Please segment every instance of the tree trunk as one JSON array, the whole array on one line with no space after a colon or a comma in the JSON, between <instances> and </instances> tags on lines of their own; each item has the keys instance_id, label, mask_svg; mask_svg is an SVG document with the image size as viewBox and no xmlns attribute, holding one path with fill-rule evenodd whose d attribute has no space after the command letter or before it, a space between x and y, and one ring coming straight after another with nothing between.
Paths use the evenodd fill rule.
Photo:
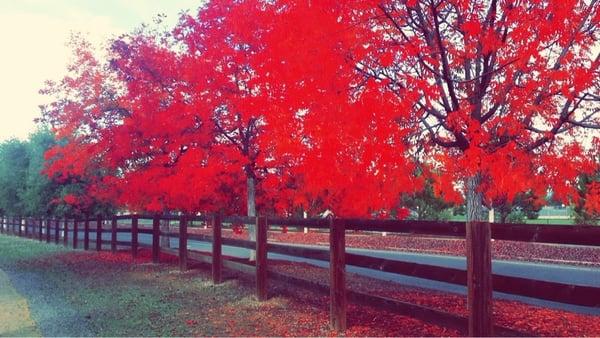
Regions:
<instances>
[{"instance_id":1,"label":"tree trunk","mask_svg":"<svg viewBox=\"0 0 600 338\"><path fill-rule=\"evenodd\" d=\"M493 336L492 294L491 259L490 223L486 221L486 216L483 209L481 192L477 191L481 182L481 176L477 174L467 178L465 186L467 203L466 208L467 217L466 230L467 286L467 301L469 312L468 336Z\"/></svg>"},{"instance_id":2,"label":"tree trunk","mask_svg":"<svg viewBox=\"0 0 600 338\"><path fill-rule=\"evenodd\" d=\"M161 219L160 222L160 231L163 232L170 232L170 222L169 220ZM170 237L166 236L160 236L160 247L163 248L170 248Z\"/></svg>"},{"instance_id":3,"label":"tree trunk","mask_svg":"<svg viewBox=\"0 0 600 338\"><path fill-rule=\"evenodd\" d=\"M247 217L256 217L255 192L255 179L252 177L247 177ZM249 238L250 241L256 241L256 228L254 224L251 224L248 226ZM251 261L255 261L256 257L256 253L254 250L250 250L249 259Z\"/></svg>"},{"instance_id":4,"label":"tree trunk","mask_svg":"<svg viewBox=\"0 0 600 338\"><path fill-rule=\"evenodd\" d=\"M486 219L483 207L483 197L481 192L477 191L479 187L481 179L480 174L475 175L467 178L465 186L466 190L466 222L475 221L486 221Z\"/></svg>"},{"instance_id":5,"label":"tree trunk","mask_svg":"<svg viewBox=\"0 0 600 338\"><path fill-rule=\"evenodd\" d=\"M508 213L504 212L502 212L500 218L500 223L505 224L508 216Z\"/></svg>"}]
</instances>

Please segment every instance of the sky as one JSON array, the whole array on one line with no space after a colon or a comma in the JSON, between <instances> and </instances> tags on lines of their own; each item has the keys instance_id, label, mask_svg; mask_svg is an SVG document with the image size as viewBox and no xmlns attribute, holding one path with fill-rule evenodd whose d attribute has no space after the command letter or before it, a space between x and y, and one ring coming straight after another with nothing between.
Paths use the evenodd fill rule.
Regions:
<instances>
[{"instance_id":1,"label":"sky","mask_svg":"<svg viewBox=\"0 0 600 338\"><path fill-rule=\"evenodd\" d=\"M35 129L34 119L40 116L39 104L44 103L44 97L37 93L46 80L59 80L66 72L66 67L71 54L66 44L72 32L82 32L94 44L100 46L110 38L132 30L144 22L149 23L159 14L164 14L168 17L163 21L169 27L175 24L181 10L194 10L203 2L199 0L0 0L0 70L0 142L13 137L24 139Z\"/></svg>"}]
</instances>

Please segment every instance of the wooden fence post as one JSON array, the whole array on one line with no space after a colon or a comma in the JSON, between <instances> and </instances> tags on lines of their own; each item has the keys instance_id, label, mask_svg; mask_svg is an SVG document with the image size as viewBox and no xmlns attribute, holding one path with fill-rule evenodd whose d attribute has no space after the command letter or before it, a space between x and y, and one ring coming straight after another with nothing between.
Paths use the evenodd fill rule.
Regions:
<instances>
[{"instance_id":1,"label":"wooden fence post","mask_svg":"<svg viewBox=\"0 0 600 338\"><path fill-rule=\"evenodd\" d=\"M267 221L266 217L256 217L256 292L258 301L263 301L268 298L267 285Z\"/></svg>"},{"instance_id":2,"label":"wooden fence post","mask_svg":"<svg viewBox=\"0 0 600 338\"><path fill-rule=\"evenodd\" d=\"M78 233L79 229L78 228L79 222L77 218L75 218L73 222L73 238L72 242L73 246L73 249L77 249L78 245Z\"/></svg>"},{"instance_id":3,"label":"wooden fence post","mask_svg":"<svg viewBox=\"0 0 600 338\"><path fill-rule=\"evenodd\" d=\"M96 251L101 251L102 247L102 226L103 220L101 216L98 216L97 218L96 229Z\"/></svg>"},{"instance_id":4,"label":"wooden fence post","mask_svg":"<svg viewBox=\"0 0 600 338\"><path fill-rule=\"evenodd\" d=\"M138 230L139 220L137 215L133 215L132 217L131 226L131 252L133 259L137 258L138 250Z\"/></svg>"},{"instance_id":5,"label":"wooden fence post","mask_svg":"<svg viewBox=\"0 0 600 338\"><path fill-rule=\"evenodd\" d=\"M491 259L491 237L490 224L487 222L466 222L467 272L467 281L468 293L467 298L469 314L468 327L469 336L493 336L492 305L492 282Z\"/></svg>"},{"instance_id":6,"label":"wooden fence post","mask_svg":"<svg viewBox=\"0 0 600 338\"><path fill-rule=\"evenodd\" d=\"M342 332L346 330L346 309L347 305L345 279L345 226L344 221L331 218L329 219L330 233L330 327L338 332Z\"/></svg>"},{"instance_id":7,"label":"wooden fence post","mask_svg":"<svg viewBox=\"0 0 600 338\"><path fill-rule=\"evenodd\" d=\"M221 218L220 214L214 214L212 217L213 239L212 246L212 274L213 284L217 284L221 283L222 279L222 241L221 222Z\"/></svg>"},{"instance_id":8,"label":"wooden fence post","mask_svg":"<svg viewBox=\"0 0 600 338\"><path fill-rule=\"evenodd\" d=\"M51 239L51 234L50 236L51 228L51 219L46 219L46 238L46 243L50 243Z\"/></svg>"},{"instance_id":9,"label":"wooden fence post","mask_svg":"<svg viewBox=\"0 0 600 338\"><path fill-rule=\"evenodd\" d=\"M111 251L112 253L116 253L117 249L117 225L118 225L116 216L113 215L111 221Z\"/></svg>"},{"instance_id":10,"label":"wooden fence post","mask_svg":"<svg viewBox=\"0 0 600 338\"><path fill-rule=\"evenodd\" d=\"M186 271L188 267L187 260L188 256L187 251L187 238L188 234L187 229L187 219L186 215L181 215L179 225L179 263L180 271Z\"/></svg>"},{"instance_id":11,"label":"wooden fence post","mask_svg":"<svg viewBox=\"0 0 600 338\"><path fill-rule=\"evenodd\" d=\"M57 219L55 221L54 236L55 234L55 244L59 244L60 234L60 221L61 220Z\"/></svg>"},{"instance_id":12,"label":"wooden fence post","mask_svg":"<svg viewBox=\"0 0 600 338\"><path fill-rule=\"evenodd\" d=\"M160 249L161 251L160 244L160 215L156 214L153 218L152 229L152 257L153 263L159 263L160 257Z\"/></svg>"},{"instance_id":13,"label":"wooden fence post","mask_svg":"<svg viewBox=\"0 0 600 338\"><path fill-rule=\"evenodd\" d=\"M89 216L86 215L85 217L84 226L84 250L89 250Z\"/></svg>"},{"instance_id":14,"label":"wooden fence post","mask_svg":"<svg viewBox=\"0 0 600 338\"><path fill-rule=\"evenodd\" d=\"M18 236L21 237L22 237L22 224L23 218L21 217L17 217L18 223Z\"/></svg>"},{"instance_id":15,"label":"wooden fence post","mask_svg":"<svg viewBox=\"0 0 600 338\"><path fill-rule=\"evenodd\" d=\"M68 220L69 219L65 218L64 223L64 228L63 245L66 247L68 247L68 240L69 236L68 231L69 231Z\"/></svg>"}]
</instances>

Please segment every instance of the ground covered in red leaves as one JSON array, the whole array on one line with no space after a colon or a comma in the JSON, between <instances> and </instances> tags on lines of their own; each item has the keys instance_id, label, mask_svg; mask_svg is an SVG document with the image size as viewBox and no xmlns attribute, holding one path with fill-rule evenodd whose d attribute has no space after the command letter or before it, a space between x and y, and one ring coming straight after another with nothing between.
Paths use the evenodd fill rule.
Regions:
<instances>
[{"instance_id":1,"label":"ground covered in red leaves","mask_svg":"<svg viewBox=\"0 0 600 338\"><path fill-rule=\"evenodd\" d=\"M494 259L532 261L561 264L570 264L588 266L600 266L600 248L583 246L563 245L495 240L492 244L492 254ZM438 237L397 234L388 234L384 236L380 233L347 233L345 246L355 248L402 251L411 252L463 256L465 252L465 241L461 239ZM313 231L308 233L296 232L284 232L269 231L268 237L269 241L276 242L312 245L321 245L328 246L328 233ZM244 230L240 233L235 233L228 229L223 229L223 236L233 238L248 239L247 231ZM190 231L212 235L212 230L202 229L194 229Z\"/></svg>"},{"instance_id":2,"label":"ground covered in red leaves","mask_svg":"<svg viewBox=\"0 0 600 338\"><path fill-rule=\"evenodd\" d=\"M235 335L264 334L263 328L272 335L283 336L292 336L337 335L328 326L328 296L310 292L278 282L271 282L271 300L263 304L258 303L250 299L245 299L225 305L216 310L209 310L208 314L214 325L223 326L228 333ZM533 336L600 336L600 317L538 307L515 301L494 300L494 321L498 325L514 329ZM391 312L350 303L348 310L348 329L344 335L351 336L460 336L461 332ZM466 317L468 314L465 296L411 287L407 287L394 283L348 273L346 279L348 289L399 300ZM281 273L325 284L329 281L329 270L307 264L278 261L269 261L269 268ZM96 253L95 259L106 262L131 263L147 263L151 261L151 252L142 249L134 261L129 253L112 254L107 252ZM83 259L89 259L89 255L64 255L64 260L72 264ZM251 323L262 323L263 329L257 331L254 325L241 324L242 320L232 319L241 316L241 309L245 309L242 314ZM177 262L177 257L162 253L160 262L173 264ZM246 286L252 288L253 279L235 273L235 277L244 281ZM198 320L190 319L189 325L194 325ZM195 267L204 268L200 265Z\"/></svg>"},{"instance_id":3,"label":"ground covered in red leaves","mask_svg":"<svg viewBox=\"0 0 600 338\"><path fill-rule=\"evenodd\" d=\"M129 251L109 252L66 252L22 260L17 263L19 270L37 274L45 274L44 285L71 300L99 335L133 335L211 336L336 336L336 332L330 330L328 320L328 296L311 292L277 281L269 280L269 301L257 302L254 297L254 277L225 270L225 282L218 286L210 284L210 266L192 263L192 271L179 272L176 266L177 257L163 253L160 264L151 264L151 252L143 248L134 260ZM518 330L529 335L554 336L600 336L600 318L531 306L516 302L499 300L494 303L495 323ZM350 303L348 309L348 329L345 336L458 336L464 333L403 315ZM467 314L465 297L457 295L409 287L347 273L347 286L352 290L388 297L464 316ZM324 284L328 282L328 270L304 264L276 261L269 261L269 268L278 272Z\"/></svg>"},{"instance_id":4,"label":"ground covered in red leaves","mask_svg":"<svg viewBox=\"0 0 600 338\"><path fill-rule=\"evenodd\" d=\"M600 336L600 317L573 313L565 311L537 307L519 302L502 300L494 300L494 321L498 325L514 329L532 336ZM468 314L465 296L454 294L403 286L395 283L383 281L349 273L347 273L346 278L348 289L394 299L431 308L466 317ZM278 261L270 263L270 269L286 274L321 283L327 285L329 278L328 270L307 264ZM442 335L452 335L457 333L446 332Z\"/></svg>"}]
</instances>

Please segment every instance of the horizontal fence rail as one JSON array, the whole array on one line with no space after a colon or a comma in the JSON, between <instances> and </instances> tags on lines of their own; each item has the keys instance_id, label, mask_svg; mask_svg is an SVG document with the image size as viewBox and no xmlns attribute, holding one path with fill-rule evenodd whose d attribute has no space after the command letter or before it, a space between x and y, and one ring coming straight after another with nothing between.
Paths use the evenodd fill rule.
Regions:
<instances>
[{"instance_id":1,"label":"horizontal fence rail","mask_svg":"<svg viewBox=\"0 0 600 338\"><path fill-rule=\"evenodd\" d=\"M188 259L212 264L213 283L221 283L221 271L223 267L253 274L256 278L258 299L263 300L268 298L268 279L278 280L321 292L329 292L331 300L331 310L330 317L332 328L342 332L346 326L346 298L352 301L393 311L431 322L462 330L467 330L472 336L493 333L501 335L523 335L519 332L491 324L490 330L470 324L481 319L466 318L417 305L345 289L345 265L353 266L458 285L468 286L469 273L478 278L489 276L493 290L498 292L587 307L600 307L600 287L569 284L495 274L488 272L464 270L345 252L344 231L352 230L440 236L466 239L469 246L466 222L453 222L312 218L314 219L292 218L228 216L133 215L116 215L110 218L90 217L75 219L0 217L0 232L59 244L61 239L65 247L71 243L74 249L82 246L86 250L90 249L90 243L98 251L109 247L114 252L119 248L127 247L135 258L140 247L152 249L153 262L159 262L160 251L178 256L180 269L185 271L188 267ZM479 238L475 250L490 250L489 238L500 240L594 246L600 247L600 227L588 226L573 226L481 223L488 225L489 233L487 241ZM328 262L330 266L330 285L324 285L276 272L268 268L267 253L272 253ZM330 238L329 249L267 242L266 231L270 226L299 227L329 230ZM256 241L222 237L223 225L259 225L259 235ZM222 256L222 245L249 249L257 252L257 264L253 265L246 261ZM211 254L187 249L189 240L211 243ZM178 240L178 249L163 248L159 243L162 237ZM211 235L188 232L199 223L205 228L209 226L213 229ZM138 241L140 234L151 237L152 241L148 243ZM169 223L170 231L162 231L161 222ZM117 234L130 234L130 240L121 240ZM101 235L110 233L110 241ZM331 231L335 227L341 227L342 231Z\"/></svg>"}]
</instances>

